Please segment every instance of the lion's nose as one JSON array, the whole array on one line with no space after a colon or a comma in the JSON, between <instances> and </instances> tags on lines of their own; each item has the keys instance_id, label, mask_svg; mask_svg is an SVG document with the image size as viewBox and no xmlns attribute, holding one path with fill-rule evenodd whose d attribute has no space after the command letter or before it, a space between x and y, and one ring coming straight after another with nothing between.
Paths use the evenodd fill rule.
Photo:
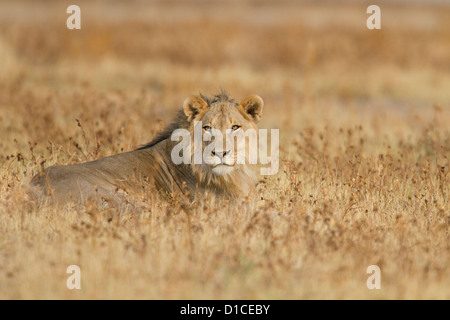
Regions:
<instances>
[{"instance_id":1,"label":"lion's nose","mask_svg":"<svg viewBox=\"0 0 450 320\"><path fill-rule=\"evenodd\" d=\"M227 150L229 151L222 151L218 152L212 151L212 155L215 156L220 157L218 158L222 159L226 156L230 154L231 150Z\"/></svg>"}]
</instances>

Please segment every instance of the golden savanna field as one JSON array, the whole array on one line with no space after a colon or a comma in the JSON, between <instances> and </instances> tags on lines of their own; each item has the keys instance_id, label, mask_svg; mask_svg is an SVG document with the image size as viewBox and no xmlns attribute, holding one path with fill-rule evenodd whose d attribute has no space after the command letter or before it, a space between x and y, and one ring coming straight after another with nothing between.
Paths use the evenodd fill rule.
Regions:
<instances>
[{"instance_id":1,"label":"golden savanna field","mask_svg":"<svg viewBox=\"0 0 450 320\"><path fill-rule=\"evenodd\" d=\"M377 1L381 9L381 31L366 28L368 2L360 1L0 1L0 299L450 299L449 233L450 209L450 5L443 2ZM236 100L258 93L265 102L260 128L280 129L280 166L277 175L261 177L254 195L233 201L207 199L192 203L182 198L168 202L157 194L143 191L129 198L137 206L101 207L89 202L84 208L32 202L26 197L30 179L47 166L84 162L136 148L152 139L153 135L168 124L186 97L200 92L211 96L223 88ZM81 30L68 30L66 8L73 3L81 7ZM68 265L79 265L81 272L81 290L67 289ZM369 290L366 284L370 264L381 267L381 289Z\"/></svg>"}]
</instances>

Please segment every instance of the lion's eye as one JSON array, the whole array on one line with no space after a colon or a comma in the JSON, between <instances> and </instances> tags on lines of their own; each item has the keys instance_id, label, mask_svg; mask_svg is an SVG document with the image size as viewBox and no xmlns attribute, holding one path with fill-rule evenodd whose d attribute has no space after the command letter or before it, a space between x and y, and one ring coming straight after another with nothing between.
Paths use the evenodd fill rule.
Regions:
<instances>
[{"instance_id":1,"label":"lion's eye","mask_svg":"<svg viewBox=\"0 0 450 320\"><path fill-rule=\"evenodd\" d=\"M211 126L205 125L204 127L203 125L203 129L206 131L210 131L211 130Z\"/></svg>"},{"instance_id":2,"label":"lion's eye","mask_svg":"<svg viewBox=\"0 0 450 320\"><path fill-rule=\"evenodd\" d=\"M239 129L240 128L242 127L238 125L233 125L232 128L233 131L235 131Z\"/></svg>"}]
</instances>

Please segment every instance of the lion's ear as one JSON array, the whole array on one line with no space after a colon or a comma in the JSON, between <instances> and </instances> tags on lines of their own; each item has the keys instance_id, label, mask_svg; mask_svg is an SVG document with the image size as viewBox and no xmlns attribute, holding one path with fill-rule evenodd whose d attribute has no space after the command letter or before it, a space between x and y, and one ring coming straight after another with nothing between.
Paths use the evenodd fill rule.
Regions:
<instances>
[{"instance_id":1,"label":"lion's ear","mask_svg":"<svg viewBox=\"0 0 450 320\"><path fill-rule=\"evenodd\" d=\"M241 101L240 104L248 115L250 115L254 122L256 122L256 123L260 120L264 103L262 99L262 98L257 95L251 95Z\"/></svg>"},{"instance_id":2,"label":"lion's ear","mask_svg":"<svg viewBox=\"0 0 450 320\"><path fill-rule=\"evenodd\" d=\"M189 97L184 101L183 106L184 113L188 119L189 122L193 120L198 114L206 110L208 106L207 102L202 99L201 97L197 96L192 96L190 97Z\"/></svg>"}]
</instances>

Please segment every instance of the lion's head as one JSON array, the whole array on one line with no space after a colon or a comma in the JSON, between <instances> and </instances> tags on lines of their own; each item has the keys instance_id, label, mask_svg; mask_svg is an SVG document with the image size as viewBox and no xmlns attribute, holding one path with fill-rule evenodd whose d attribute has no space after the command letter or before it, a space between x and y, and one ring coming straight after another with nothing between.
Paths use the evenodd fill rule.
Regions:
<instances>
[{"instance_id":1,"label":"lion's head","mask_svg":"<svg viewBox=\"0 0 450 320\"><path fill-rule=\"evenodd\" d=\"M213 184L222 189L226 184L239 185L244 191L249 189L255 180L255 174L250 165L252 161L251 158L256 151L251 149L251 139L257 138L257 124L261 117L263 106L263 101L258 95L252 95L238 102L230 98L227 94L223 92L211 98L203 96L191 96L184 101L183 110L189 124L192 148L201 144L201 149L195 150L191 153L192 159L191 163L193 172L200 181Z\"/></svg>"}]
</instances>

